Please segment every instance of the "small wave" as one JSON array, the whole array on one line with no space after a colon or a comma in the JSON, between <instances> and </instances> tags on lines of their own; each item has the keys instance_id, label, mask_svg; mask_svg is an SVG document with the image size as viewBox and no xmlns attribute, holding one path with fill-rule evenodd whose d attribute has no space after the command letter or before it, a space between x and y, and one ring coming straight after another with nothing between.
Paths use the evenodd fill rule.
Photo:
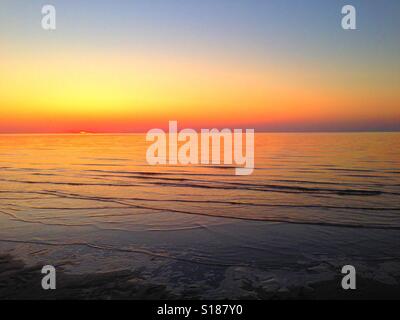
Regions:
<instances>
[{"instance_id":1,"label":"small wave","mask_svg":"<svg viewBox=\"0 0 400 320\"><path fill-rule=\"evenodd\" d=\"M32 240L1 239L0 238L0 242L16 243L23 244L31 244L38 245L62 247L71 246L82 246L98 250L116 252L128 253L143 254L148 256L178 261L200 265L203 265L219 267L247 267L250 265L248 264L226 263L209 261L204 261L185 258L173 256L167 253L158 252L154 252L147 249L131 248L118 248L109 246L101 245L94 244L86 242L57 242L59 243L42 241Z\"/></svg>"},{"instance_id":2,"label":"small wave","mask_svg":"<svg viewBox=\"0 0 400 320\"><path fill-rule=\"evenodd\" d=\"M79 166L92 166L97 167L95 166L104 167L102 166L107 167L118 167L125 166L121 164L105 163L98 163L100 164L92 163L81 163L83 164L76 163L78 164L74 164L72 165Z\"/></svg>"},{"instance_id":3,"label":"small wave","mask_svg":"<svg viewBox=\"0 0 400 320\"><path fill-rule=\"evenodd\" d=\"M84 157L79 158L83 160L100 161L130 161L133 159L121 158L96 158Z\"/></svg>"},{"instance_id":4,"label":"small wave","mask_svg":"<svg viewBox=\"0 0 400 320\"><path fill-rule=\"evenodd\" d=\"M376 224L366 225L346 223L339 223L319 221L303 221L299 219L292 219L285 217L257 217L245 216L247 217L240 216L226 215L214 214L206 212L196 212L185 210L181 210L170 208L164 208L154 207L147 205L142 205L134 204L124 201L118 200L111 198L103 198L99 197L64 195L65 197L69 197L81 199L91 199L99 201L111 202L124 205L131 208L151 210L161 212L170 212L193 215L212 217L227 219L238 220L252 221L275 222L304 225L311 225L333 227L351 228L370 229L399 230L400 230L400 226L394 226L380 225Z\"/></svg>"},{"instance_id":5,"label":"small wave","mask_svg":"<svg viewBox=\"0 0 400 320\"><path fill-rule=\"evenodd\" d=\"M139 185L133 184L126 184L106 183L95 183L65 182L44 181L20 180L6 179L0 179L2 181L19 183L32 184L43 184L58 185L79 186L103 186L124 187L130 187L137 186Z\"/></svg>"}]
</instances>

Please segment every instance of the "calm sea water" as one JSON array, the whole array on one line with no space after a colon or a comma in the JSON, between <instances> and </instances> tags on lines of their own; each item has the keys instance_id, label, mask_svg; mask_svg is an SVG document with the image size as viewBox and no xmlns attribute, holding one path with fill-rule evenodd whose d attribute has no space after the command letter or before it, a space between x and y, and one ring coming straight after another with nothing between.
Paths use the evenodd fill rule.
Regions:
<instances>
[{"instance_id":1,"label":"calm sea water","mask_svg":"<svg viewBox=\"0 0 400 320\"><path fill-rule=\"evenodd\" d=\"M0 253L9 252L29 263L43 262L63 266L71 272L95 272L123 269L144 270L144 277L164 284L181 293L189 287L207 297L218 297L241 293L240 281L247 280L255 284L273 280L280 288L333 277L341 265L354 264L370 276L390 283L400 272L399 256L400 252L400 133L282 134L260 134L256 135L254 175L235 177L233 168L228 166L148 166L145 160L146 143L144 135L0 135Z\"/></svg>"}]
</instances>

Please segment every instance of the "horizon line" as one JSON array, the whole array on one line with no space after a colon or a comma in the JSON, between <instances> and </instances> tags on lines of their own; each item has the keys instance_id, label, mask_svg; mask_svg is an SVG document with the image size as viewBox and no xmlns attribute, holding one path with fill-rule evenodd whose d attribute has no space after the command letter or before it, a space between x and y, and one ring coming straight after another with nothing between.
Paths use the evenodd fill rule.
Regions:
<instances>
[{"instance_id":1,"label":"horizon line","mask_svg":"<svg viewBox=\"0 0 400 320\"><path fill-rule=\"evenodd\" d=\"M400 129L396 130L257 130L253 128L246 128L242 130L250 129L254 129L256 133L294 133L292 134L301 133L362 133L400 133ZM126 135L141 134L145 134L148 132L88 132L84 131L82 132L0 132L0 135L82 135L80 136L89 135ZM169 132L164 130L167 134Z\"/></svg>"}]
</instances>

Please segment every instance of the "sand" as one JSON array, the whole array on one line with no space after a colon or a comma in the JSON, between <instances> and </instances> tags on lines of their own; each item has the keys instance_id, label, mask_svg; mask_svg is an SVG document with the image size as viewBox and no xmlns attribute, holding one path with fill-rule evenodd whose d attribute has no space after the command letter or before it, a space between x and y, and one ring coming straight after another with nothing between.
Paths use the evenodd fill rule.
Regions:
<instances>
[{"instance_id":1,"label":"sand","mask_svg":"<svg viewBox=\"0 0 400 320\"><path fill-rule=\"evenodd\" d=\"M62 269L57 271L57 289L45 291L41 287L42 274L40 266L27 267L22 261L16 259L9 255L0 255L0 300L40 300L65 299L92 300L96 299L107 300L162 300L195 299L189 295L179 296L168 291L165 286L150 282L141 278L139 274L126 270L105 273L85 274L81 275L69 274ZM262 300L307 299L313 300L320 299L400 299L400 287L381 283L377 281L357 278L357 291L345 291L339 287L340 278L334 280L321 282L305 287L293 287L286 290L266 291L251 287L243 289L253 293L250 297ZM250 299L245 294L241 299Z\"/></svg>"}]
</instances>

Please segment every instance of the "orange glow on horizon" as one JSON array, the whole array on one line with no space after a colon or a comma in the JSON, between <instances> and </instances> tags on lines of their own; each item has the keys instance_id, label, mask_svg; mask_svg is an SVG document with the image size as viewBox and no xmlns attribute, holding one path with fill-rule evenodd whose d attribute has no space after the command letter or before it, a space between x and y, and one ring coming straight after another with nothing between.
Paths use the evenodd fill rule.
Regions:
<instances>
[{"instance_id":1,"label":"orange glow on horizon","mask_svg":"<svg viewBox=\"0 0 400 320\"><path fill-rule=\"evenodd\" d=\"M266 123L327 122L332 121L371 120L378 115L382 119L399 118L399 95L380 87L378 93L369 89L375 83L358 86L339 82L340 75L329 69L324 71L309 67L273 63L261 65L253 65L247 61L218 60L202 56L195 57L136 54L127 56L116 52L100 53L66 50L45 54L37 52L8 56L1 63L0 86L1 126L7 128L18 128L22 131L68 132L73 131L141 131L164 124L171 120L177 120L191 127L256 125Z\"/></svg>"}]
</instances>

